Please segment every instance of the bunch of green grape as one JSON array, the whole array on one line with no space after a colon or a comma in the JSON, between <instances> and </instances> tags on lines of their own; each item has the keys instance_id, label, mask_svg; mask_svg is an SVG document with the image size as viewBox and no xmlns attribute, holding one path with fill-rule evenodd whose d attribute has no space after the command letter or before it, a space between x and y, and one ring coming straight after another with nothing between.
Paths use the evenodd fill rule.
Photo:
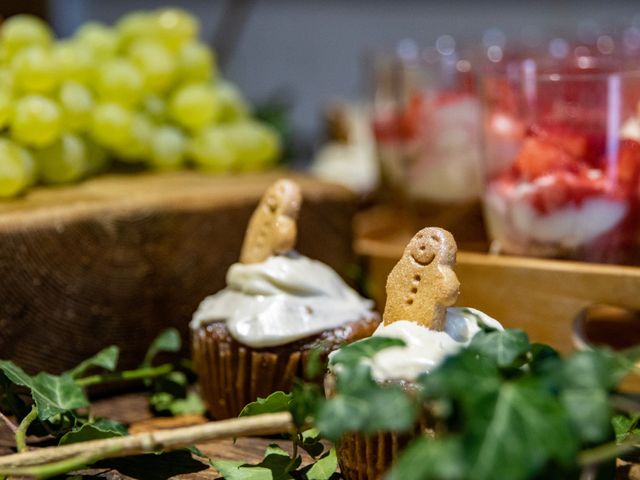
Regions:
<instances>
[{"instance_id":1,"label":"bunch of green grape","mask_svg":"<svg viewBox=\"0 0 640 480\"><path fill-rule=\"evenodd\" d=\"M198 40L199 24L193 16L180 9L167 8L153 11L128 14L111 27L95 22L84 23L71 38L56 41L46 23L35 17L24 15L12 16L0 26L0 197L14 197L36 183L54 184L72 182L105 171L113 161L138 164L161 170L176 169L189 165L215 172L258 170L271 166L280 154L280 139L274 130L252 118L249 106L237 88L218 76L214 52Z\"/></svg>"}]
</instances>

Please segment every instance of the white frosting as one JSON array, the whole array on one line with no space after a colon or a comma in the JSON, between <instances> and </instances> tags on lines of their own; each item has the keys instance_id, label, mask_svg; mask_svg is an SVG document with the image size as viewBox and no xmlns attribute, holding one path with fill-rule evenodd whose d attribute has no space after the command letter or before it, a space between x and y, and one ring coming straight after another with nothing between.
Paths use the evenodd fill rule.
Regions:
<instances>
[{"instance_id":1,"label":"white frosting","mask_svg":"<svg viewBox=\"0 0 640 480\"><path fill-rule=\"evenodd\" d=\"M397 380L413 381L423 373L429 373L441 363L446 357L456 353L469 344L474 335L482 330L481 325L497 330L504 330L499 322L478 310L470 308L451 307L447 309L446 324L444 332L429 329L412 322L403 320L394 322L388 325L381 324L372 335L402 339L407 345L400 347L390 347L375 354L369 361L371 366L373 378L378 381Z\"/></svg>"},{"instance_id":2,"label":"white frosting","mask_svg":"<svg viewBox=\"0 0 640 480\"><path fill-rule=\"evenodd\" d=\"M283 345L370 315L373 302L362 298L352 289L327 265L300 255L295 254L286 256L272 256L263 262L254 264L233 264L227 272L227 288L203 300L194 315L190 327L196 329L204 323L225 321L230 334L240 343L255 348Z\"/></svg>"}]
</instances>

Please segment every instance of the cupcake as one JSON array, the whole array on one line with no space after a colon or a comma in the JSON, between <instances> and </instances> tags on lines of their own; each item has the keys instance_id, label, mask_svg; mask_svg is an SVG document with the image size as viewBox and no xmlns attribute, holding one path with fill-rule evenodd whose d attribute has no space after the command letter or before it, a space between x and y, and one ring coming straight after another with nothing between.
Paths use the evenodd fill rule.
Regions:
<instances>
[{"instance_id":1,"label":"cupcake","mask_svg":"<svg viewBox=\"0 0 640 480\"><path fill-rule=\"evenodd\" d=\"M385 349L366 360L370 365L373 378L378 382L399 384L410 394L416 390L415 381L420 375L431 372L448 356L456 353L470 343L474 335L485 328L497 330L504 329L498 321L475 309L454 307L459 291L459 282L453 269L457 250L455 241L450 233L438 228L425 228L417 233L406 247L402 257L389 275L386 288L387 300L382 321L372 336L399 338L405 342L405 346ZM398 456L403 447L417 435L434 435L433 427L428 411L424 411L412 432L400 434L392 432L383 432L372 435L348 432L337 444L337 454L341 472L345 480L380 479ZM333 394L333 374L329 373L326 383L328 395Z\"/></svg>"},{"instance_id":2,"label":"cupcake","mask_svg":"<svg viewBox=\"0 0 640 480\"><path fill-rule=\"evenodd\" d=\"M298 185L289 180L279 180L266 191L248 225L239 262L230 267L226 275L227 287L202 301L191 321L192 349L195 369L199 377L202 393L211 414L219 419L237 416L246 404L279 390L290 391L295 377L304 377L307 362L312 351L318 352L324 361L329 353L344 344L371 335L379 323L379 316L372 310L373 302L361 297L344 282L335 271L323 263L308 258L294 251L297 230L296 221L301 203L301 194Z\"/></svg>"}]
</instances>

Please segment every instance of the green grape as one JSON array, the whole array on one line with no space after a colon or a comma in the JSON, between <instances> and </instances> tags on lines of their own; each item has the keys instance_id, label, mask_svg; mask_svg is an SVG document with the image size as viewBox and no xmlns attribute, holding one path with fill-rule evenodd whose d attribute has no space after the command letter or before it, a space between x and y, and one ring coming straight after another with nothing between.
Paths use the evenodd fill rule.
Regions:
<instances>
[{"instance_id":1,"label":"green grape","mask_svg":"<svg viewBox=\"0 0 640 480\"><path fill-rule=\"evenodd\" d=\"M105 102L97 105L93 110L90 128L90 132L93 139L102 146L110 148L115 148L125 143L130 137L130 133L133 121L133 112L127 108L119 104L111 102Z\"/></svg>"},{"instance_id":2,"label":"green grape","mask_svg":"<svg viewBox=\"0 0 640 480\"><path fill-rule=\"evenodd\" d=\"M13 113L13 101L12 97L8 92L4 90L0 90L0 129L4 128L9 124L11 117Z\"/></svg>"},{"instance_id":3,"label":"green grape","mask_svg":"<svg viewBox=\"0 0 640 480\"><path fill-rule=\"evenodd\" d=\"M94 68L91 52L76 42L68 41L58 42L54 47L53 55L62 79L75 81L82 83L88 83L92 80Z\"/></svg>"},{"instance_id":4,"label":"green grape","mask_svg":"<svg viewBox=\"0 0 640 480\"><path fill-rule=\"evenodd\" d=\"M176 65L175 56L160 43L147 40L141 40L132 44L129 50L129 57L138 68L142 74L145 88L150 92L161 93L169 89L175 80L176 70Z\"/></svg>"},{"instance_id":5,"label":"green grape","mask_svg":"<svg viewBox=\"0 0 640 480\"><path fill-rule=\"evenodd\" d=\"M19 142L29 146L38 147L44 147L56 141L60 136L62 128L62 111L58 104L49 98L39 95L28 95L19 99L15 102L14 109L10 123L11 134L13 138Z\"/></svg>"},{"instance_id":6,"label":"green grape","mask_svg":"<svg viewBox=\"0 0 640 480\"><path fill-rule=\"evenodd\" d=\"M117 23L115 27L120 36L121 41L123 45L127 45L141 38L153 38L155 31L155 22L152 13L145 11L134 11L122 17Z\"/></svg>"},{"instance_id":7,"label":"green grape","mask_svg":"<svg viewBox=\"0 0 640 480\"><path fill-rule=\"evenodd\" d=\"M199 25L197 19L187 11L177 8L164 8L156 11L153 16L154 26L154 33L157 39L162 41L170 48L176 51L184 44L196 38L199 32Z\"/></svg>"},{"instance_id":8,"label":"green grape","mask_svg":"<svg viewBox=\"0 0 640 480\"><path fill-rule=\"evenodd\" d=\"M179 77L182 82L206 82L217 76L217 68L214 53L207 45L195 41L187 43L182 47L178 56L178 67Z\"/></svg>"},{"instance_id":9,"label":"green grape","mask_svg":"<svg viewBox=\"0 0 640 480\"><path fill-rule=\"evenodd\" d=\"M149 157L150 145L154 129L153 124L147 116L141 113L134 113L129 134L125 141L117 145L115 149L119 159L129 163L138 163Z\"/></svg>"},{"instance_id":10,"label":"green grape","mask_svg":"<svg viewBox=\"0 0 640 480\"><path fill-rule=\"evenodd\" d=\"M189 147L189 154L196 166L203 170L214 172L227 172L233 168L236 160L235 149L225 127L209 126L199 132L191 141Z\"/></svg>"},{"instance_id":11,"label":"green grape","mask_svg":"<svg viewBox=\"0 0 640 480\"><path fill-rule=\"evenodd\" d=\"M241 93L233 84L221 80L216 83L215 87L220 106L219 120L222 122L234 122L243 119L248 118L250 114L250 108Z\"/></svg>"},{"instance_id":12,"label":"green grape","mask_svg":"<svg viewBox=\"0 0 640 480\"><path fill-rule=\"evenodd\" d=\"M14 76L13 72L8 68L0 67L0 90L8 94L12 94L15 91L14 86L15 85Z\"/></svg>"},{"instance_id":13,"label":"green grape","mask_svg":"<svg viewBox=\"0 0 640 480\"><path fill-rule=\"evenodd\" d=\"M35 174L34 160L28 150L22 148L7 138L0 138L0 198L8 198L16 196L22 192L33 183Z\"/></svg>"},{"instance_id":14,"label":"green grape","mask_svg":"<svg viewBox=\"0 0 640 480\"><path fill-rule=\"evenodd\" d=\"M186 144L186 139L183 133L178 129L169 125L165 125L156 128L151 139L150 163L153 167L164 170L169 169L177 169L184 163Z\"/></svg>"},{"instance_id":15,"label":"green grape","mask_svg":"<svg viewBox=\"0 0 640 480\"><path fill-rule=\"evenodd\" d=\"M273 129L265 125L255 121L243 121L227 125L230 141L235 151L236 157L236 165L240 170L247 171L261 170L274 164L279 158L281 151L279 136Z\"/></svg>"},{"instance_id":16,"label":"green grape","mask_svg":"<svg viewBox=\"0 0 640 480\"><path fill-rule=\"evenodd\" d=\"M82 137L85 144L87 167L87 176L95 175L106 170L110 162L110 158L105 148L99 145L90 138L88 137Z\"/></svg>"},{"instance_id":17,"label":"green grape","mask_svg":"<svg viewBox=\"0 0 640 480\"><path fill-rule=\"evenodd\" d=\"M86 129L90 125L92 111L94 104L93 96L90 90L82 84L71 81L67 81L62 84L59 91L59 100L64 113L65 123L67 128L72 131L80 131Z\"/></svg>"},{"instance_id":18,"label":"green grape","mask_svg":"<svg viewBox=\"0 0 640 480\"><path fill-rule=\"evenodd\" d=\"M95 88L98 95L104 100L117 102L127 106L134 106L140 101L143 93L143 78L139 71L133 63L123 58L109 60L98 68L97 80Z\"/></svg>"},{"instance_id":19,"label":"green grape","mask_svg":"<svg viewBox=\"0 0 640 480\"><path fill-rule=\"evenodd\" d=\"M145 113L153 120L159 122L163 122L168 117L167 106L165 100L161 97L154 94L144 96L142 103L142 108Z\"/></svg>"},{"instance_id":20,"label":"green grape","mask_svg":"<svg viewBox=\"0 0 640 480\"><path fill-rule=\"evenodd\" d=\"M10 60L17 52L26 47L35 46L47 47L51 44L52 38L51 30L45 22L38 18L30 15L20 14L9 18L0 26L0 42L4 51L5 59Z\"/></svg>"},{"instance_id":21,"label":"green grape","mask_svg":"<svg viewBox=\"0 0 640 480\"><path fill-rule=\"evenodd\" d=\"M182 87L175 91L170 100L169 108L172 116L180 125L190 129L198 129L214 122L219 112L219 105L215 91L212 86L203 84L191 84Z\"/></svg>"},{"instance_id":22,"label":"green grape","mask_svg":"<svg viewBox=\"0 0 640 480\"><path fill-rule=\"evenodd\" d=\"M95 61L102 61L112 57L116 54L119 47L119 39L116 31L99 22L87 22L77 30L74 36L74 40L84 48L88 49Z\"/></svg>"},{"instance_id":23,"label":"green grape","mask_svg":"<svg viewBox=\"0 0 640 480\"><path fill-rule=\"evenodd\" d=\"M52 184L68 183L76 181L85 176L89 169L87 160L86 147L82 138L74 134L66 133L58 141L47 147L41 149L37 149L33 152L41 180L45 183Z\"/></svg>"},{"instance_id":24,"label":"green grape","mask_svg":"<svg viewBox=\"0 0 640 480\"><path fill-rule=\"evenodd\" d=\"M57 63L50 50L39 46L33 46L22 50L15 55L11 63L11 67L13 71L15 86L22 91L26 92L41 93L48 93L54 90L57 86L59 82L59 72Z\"/></svg>"}]
</instances>

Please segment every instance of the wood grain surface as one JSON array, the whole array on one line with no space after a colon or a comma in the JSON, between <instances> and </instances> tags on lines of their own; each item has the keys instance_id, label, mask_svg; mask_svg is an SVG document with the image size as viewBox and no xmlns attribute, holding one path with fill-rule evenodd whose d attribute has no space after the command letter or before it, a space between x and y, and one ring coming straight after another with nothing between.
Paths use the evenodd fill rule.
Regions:
<instances>
[{"instance_id":1,"label":"wood grain surface","mask_svg":"<svg viewBox=\"0 0 640 480\"><path fill-rule=\"evenodd\" d=\"M355 206L354 197L343 188L288 172L235 176L211 176L193 172L177 172L166 174L113 175L95 178L76 185L54 188L35 189L23 198L0 203L0 357L13 360L29 371L44 369L55 373L69 368L108 345L115 344L122 348L121 367L130 367L140 362L149 343L161 329L171 326L179 328L187 340L187 326L193 312L202 299L224 287L226 270L238 258L246 224L262 193L278 177L294 178L302 188L304 199L299 221L298 251L323 261L343 274L352 261L351 222Z\"/></svg>"},{"instance_id":2,"label":"wood grain surface","mask_svg":"<svg viewBox=\"0 0 640 480\"><path fill-rule=\"evenodd\" d=\"M477 308L496 318L506 327L523 329L536 341L548 343L566 353L573 350L572 327L576 316L585 308L594 303L604 303L632 309L640 309L640 268L520 257L500 256L467 251L459 251L455 270L461 283L460 294L457 304ZM366 212L359 215L356 244L356 252L365 258L369 274L370 293L380 306L385 304L384 289L387 276L401 255L407 243L415 232L410 231L408 223L400 224L395 220L376 212L371 216ZM463 250L466 244L462 243L458 247Z\"/></svg>"}]
</instances>

